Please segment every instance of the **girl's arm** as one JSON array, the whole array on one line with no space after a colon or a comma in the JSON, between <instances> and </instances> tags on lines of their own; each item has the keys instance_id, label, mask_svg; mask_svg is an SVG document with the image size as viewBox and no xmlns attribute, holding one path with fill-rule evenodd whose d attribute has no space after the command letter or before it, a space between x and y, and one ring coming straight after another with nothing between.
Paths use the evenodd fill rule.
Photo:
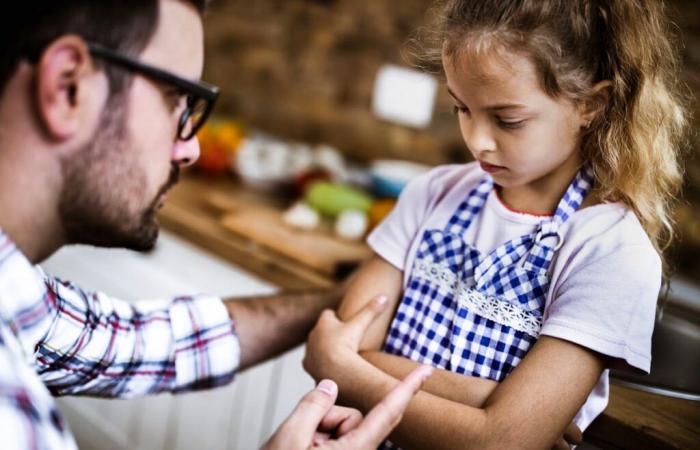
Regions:
<instances>
[{"instance_id":1,"label":"girl's arm","mask_svg":"<svg viewBox=\"0 0 700 450\"><path fill-rule=\"evenodd\" d=\"M402 379L420 364L405 358L380 352L382 345L402 294L403 273L380 257L375 256L360 269L351 282L338 310L338 315L341 321L353 316L372 299L380 295L387 296L387 304L379 318L371 324L361 343L361 355L373 365L395 378ZM436 369L431 377L424 383L422 390L449 400L477 407L481 407L498 384L491 380L461 375L448 371Z\"/></svg>"},{"instance_id":2,"label":"girl's arm","mask_svg":"<svg viewBox=\"0 0 700 450\"><path fill-rule=\"evenodd\" d=\"M387 297L387 304L380 316L372 323L362 339L360 350L380 350L395 311L402 292L402 272L380 257L375 255L356 272L349 284L338 309L338 316L342 321L353 316L368 303L373 299L381 295Z\"/></svg>"},{"instance_id":3,"label":"girl's arm","mask_svg":"<svg viewBox=\"0 0 700 450\"><path fill-rule=\"evenodd\" d=\"M590 350L560 339L542 336L518 367L496 389L483 408L475 408L421 391L412 400L390 439L405 449L501 449L505 448L534 449L550 448L559 438L565 428L583 404L601 375L604 365L601 357ZM357 353L361 336L378 307L374 304L346 322L340 321L330 312L324 313L309 337L304 366L316 378L332 378L338 385L342 401L366 412L398 384L398 380L372 365Z\"/></svg>"},{"instance_id":4,"label":"girl's arm","mask_svg":"<svg viewBox=\"0 0 700 450\"><path fill-rule=\"evenodd\" d=\"M404 448L509 448L549 448L561 435L583 403L599 378L603 368L602 357L578 345L554 338L542 337L519 366L500 387L493 381L436 370L410 405L401 424L391 437ZM383 294L387 296L387 306L365 334L360 347L365 360L355 358L338 363L337 357L324 366L331 370L322 375L339 381L341 396L350 404L366 411L386 394L416 363L403 358L379 352L401 294L402 273L381 258L376 257L363 266L351 284L339 310L341 320L351 317L374 297Z\"/></svg>"},{"instance_id":5,"label":"girl's arm","mask_svg":"<svg viewBox=\"0 0 700 450\"><path fill-rule=\"evenodd\" d=\"M482 407L498 385L495 381L456 373L440 369L435 369L432 375L424 384L421 389L424 391L442 398L474 407ZM406 358L378 351L364 351L359 354L371 364L397 379L403 379L421 364Z\"/></svg>"}]
</instances>

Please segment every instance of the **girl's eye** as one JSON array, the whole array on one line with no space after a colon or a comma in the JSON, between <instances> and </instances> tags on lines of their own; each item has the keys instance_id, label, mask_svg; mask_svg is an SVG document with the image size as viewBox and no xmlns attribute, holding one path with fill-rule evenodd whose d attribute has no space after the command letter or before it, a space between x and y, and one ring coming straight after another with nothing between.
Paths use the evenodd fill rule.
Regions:
<instances>
[{"instance_id":1,"label":"girl's eye","mask_svg":"<svg viewBox=\"0 0 700 450\"><path fill-rule=\"evenodd\" d=\"M469 112L468 108L461 106L454 105L453 108L453 114L463 113L467 113Z\"/></svg>"},{"instance_id":2,"label":"girl's eye","mask_svg":"<svg viewBox=\"0 0 700 450\"><path fill-rule=\"evenodd\" d=\"M513 121L508 121L498 118L496 118L497 122L499 126L505 129L515 129L519 128L523 126L525 122L525 120Z\"/></svg>"}]
</instances>

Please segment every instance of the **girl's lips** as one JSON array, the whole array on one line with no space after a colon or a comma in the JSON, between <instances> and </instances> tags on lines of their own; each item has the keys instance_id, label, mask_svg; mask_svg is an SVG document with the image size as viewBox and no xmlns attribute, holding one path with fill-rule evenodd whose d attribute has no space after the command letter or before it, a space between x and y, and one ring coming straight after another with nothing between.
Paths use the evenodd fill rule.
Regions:
<instances>
[{"instance_id":1,"label":"girl's lips","mask_svg":"<svg viewBox=\"0 0 700 450\"><path fill-rule=\"evenodd\" d=\"M482 169L483 170L488 173L494 173L505 169L506 168L502 166L498 166L487 163L480 161L479 163Z\"/></svg>"}]
</instances>

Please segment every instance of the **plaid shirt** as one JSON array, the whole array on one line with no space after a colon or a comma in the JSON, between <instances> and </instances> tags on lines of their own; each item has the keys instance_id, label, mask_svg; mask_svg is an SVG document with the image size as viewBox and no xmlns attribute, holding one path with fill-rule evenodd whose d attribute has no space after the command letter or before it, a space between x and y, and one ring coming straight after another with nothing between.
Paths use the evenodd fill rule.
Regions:
<instances>
[{"instance_id":1,"label":"plaid shirt","mask_svg":"<svg viewBox=\"0 0 700 450\"><path fill-rule=\"evenodd\" d=\"M170 300L129 303L98 293L85 292L74 285L48 276L30 263L5 234L0 231L0 433L3 449L74 449L76 444L51 395L83 395L126 398L167 391L178 392L222 385L231 381L239 362L239 343L231 320L220 299L212 297L181 297Z\"/></svg>"}]
</instances>

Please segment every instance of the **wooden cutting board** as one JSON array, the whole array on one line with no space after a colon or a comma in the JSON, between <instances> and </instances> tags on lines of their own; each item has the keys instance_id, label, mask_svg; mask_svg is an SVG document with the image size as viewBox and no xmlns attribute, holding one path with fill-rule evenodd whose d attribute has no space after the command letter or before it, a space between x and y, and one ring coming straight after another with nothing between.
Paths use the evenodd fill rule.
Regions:
<instances>
[{"instance_id":1,"label":"wooden cutting board","mask_svg":"<svg viewBox=\"0 0 700 450\"><path fill-rule=\"evenodd\" d=\"M343 240L334 236L329 225L325 223L317 229L309 231L294 229L283 222L283 211L268 206L256 205L214 192L206 199L210 205L223 212L221 224L228 230L258 243L283 255L322 273L340 278L349 273L372 255L370 248L363 242L352 242Z\"/></svg>"}]
</instances>

